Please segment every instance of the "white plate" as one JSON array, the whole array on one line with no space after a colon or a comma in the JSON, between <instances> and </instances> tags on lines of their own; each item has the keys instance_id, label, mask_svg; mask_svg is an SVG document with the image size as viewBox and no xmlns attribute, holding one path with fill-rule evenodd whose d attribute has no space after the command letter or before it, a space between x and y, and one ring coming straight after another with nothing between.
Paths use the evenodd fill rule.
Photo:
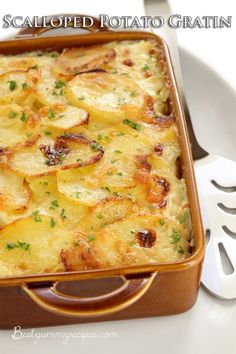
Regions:
<instances>
[{"instance_id":1,"label":"white plate","mask_svg":"<svg viewBox=\"0 0 236 354\"><path fill-rule=\"evenodd\" d=\"M130 352L134 354L144 353L179 354L235 354L236 301L224 301L214 298L201 288L200 293L196 304L190 311L176 316L98 323L92 324L55 327L36 329L31 333L29 329L22 332L30 337L16 340L12 339L13 331L0 331L1 346L4 354L16 352L25 354L30 353L38 354L43 352L60 354L66 351L71 354L78 353L114 354L123 352ZM217 115L220 105L216 105L220 98L216 88L221 89L224 96L224 102L227 102L227 107L223 107L225 111L231 112L235 106L235 93L208 67L186 52L181 51L181 58L183 65L183 72L186 92L189 92L188 98L191 105L192 114L194 118L199 118L199 125L195 124L197 132L202 134L201 141L206 148L212 148L214 144L210 144L202 124L207 121L214 108ZM225 155L236 154L231 145L225 144ZM104 332L113 332L118 338L104 338ZM201 96L203 87L208 87L204 92L204 104L198 101ZM88 338L83 341L81 337L83 333L93 337L96 333L97 338ZM221 118L230 123L230 119L236 118L226 115ZM227 142L227 136L220 131L213 134L222 134L223 141ZM204 84L201 84L201 77L204 77ZM40 337L38 344L33 344ZM63 344L63 336L67 344ZM71 335L76 337L67 339ZM47 335L49 338L40 338Z\"/></svg>"}]
</instances>

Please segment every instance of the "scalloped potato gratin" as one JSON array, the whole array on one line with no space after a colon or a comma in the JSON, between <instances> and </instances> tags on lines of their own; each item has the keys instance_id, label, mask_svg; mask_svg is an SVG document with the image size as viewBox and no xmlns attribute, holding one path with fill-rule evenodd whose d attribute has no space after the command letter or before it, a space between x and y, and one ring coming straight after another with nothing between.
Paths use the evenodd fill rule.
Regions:
<instances>
[{"instance_id":1,"label":"scalloped potato gratin","mask_svg":"<svg viewBox=\"0 0 236 354\"><path fill-rule=\"evenodd\" d=\"M185 181L179 172L179 159L181 154L175 115L172 109L168 79L161 50L150 39L107 43L103 45L65 49L61 52L31 52L15 55L0 55L0 276L110 268L155 263L172 262L187 258L191 253L191 219Z\"/></svg>"}]
</instances>

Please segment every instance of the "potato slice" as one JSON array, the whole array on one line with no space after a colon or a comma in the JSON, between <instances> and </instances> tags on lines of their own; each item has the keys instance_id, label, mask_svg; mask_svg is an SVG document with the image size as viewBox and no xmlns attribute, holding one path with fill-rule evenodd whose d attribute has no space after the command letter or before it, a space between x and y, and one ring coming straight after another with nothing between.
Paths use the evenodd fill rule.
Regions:
<instances>
[{"instance_id":1,"label":"potato slice","mask_svg":"<svg viewBox=\"0 0 236 354\"><path fill-rule=\"evenodd\" d=\"M45 175L54 174L59 170L63 170L85 166L95 163L100 160L104 153L102 147L97 142L93 141L81 134L67 134L57 138L55 142L52 140L45 141L41 139L35 144L32 146L15 152L9 156L8 164L11 169L17 171L21 174L28 176L37 176L39 177Z\"/></svg>"},{"instance_id":2,"label":"potato slice","mask_svg":"<svg viewBox=\"0 0 236 354\"><path fill-rule=\"evenodd\" d=\"M64 226L68 228L72 228L76 226L81 220L87 218L88 207L81 204L78 204L59 193L57 186L56 176L51 175L49 176L45 176L40 178L36 177L32 177L28 178L29 187L31 191L31 200L30 207L32 211L38 210L39 212L53 217L62 221Z\"/></svg>"},{"instance_id":3,"label":"potato slice","mask_svg":"<svg viewBox=\"0 0 236 354\"><path fill-rule=\"evenodd\" d=\"M1 75L7 72L14 70L23 70L27 71L29 69L33 67L37 64L37 58L27 57L18 57L10 55L6 56L0 56L0 73Z\"/></svg>"},{"instance_id":4,"label":"potato slice","mask_svg":"<svg viewBox=\"0 0 236 354\"><path fill-rule=\"evenodd\" d=\"M94 173L94 168L89 166L83 168L66 171L59 171L57 175L57 179L58 187L59 192L66 196L68 198L84 205L90 206L94 205L103 199L107 198L109 195L109 191L100 187L97 183Z\"/></svg>"},{"instance_id":5,"label":"potato slice","mask_svg":"<svg viewBox=\"0 0 236 354\"><path fill-rule=\"evenodd\" d=\"M100 46L91 46L93 47L75 48L70 48L64 49L62 53L58 59L57 59L54 67L54 71L58 76L66 79L70 79L74 76L80 73L89 72L100 69L103 65L108 63L114 59L116 53L114 49Z\"/></svg>"},{"instance_id":6,"label":"potato slice","mask_svg":"<svg viewBox=\"0 0 236 354\"><path fill-rule=\"evenodd\" d=\"M87 232L95 232L105 225L110 224L118 220L120 220L134 212L135 208L135 204L128 198L114 197L104 199L98 203L90 209L88 217L81 222L78 226Z\"/></svg>"},{"instance_id":7,"label":"potato slice","mask_svg":"<svg viewBox=\"0 0 236 354\"><path fill-rule=\"evenodd\" d=\"M30 146L36 141L39 136L40 119L38 115L30 110L29 107L22 107L15 104L6 105L0 106L0 145L1 149L12 148L18 146Z\"/></svg>"},{"instance_id":8,"label":"potato slice","mask_svg":"<svg viewBox=\"0 0 236 354\"><path fill-rule=\"evenodd\" d=\"M65 130L80 126L81 125L88 124L89 118L89 114L85 110L75 107L62 104L51 104L53 105L43 107L38 111L42 119L42 125L52 128L62 129Z\"/></svg>"},{"instance_id":9,"label":"potato slice","mask_svg":"<svg viewBox=\"0 0 236 354\"><path fill-rule=\"evenodd\" d=\"M99 263L96 259L92 245L94 239L94 235L88 235L80 231L75 232L76 240L72 247L62 250L60 255L61 261L64 265L66 271L73 271L80 270L95 269L99 267Z\"/></svg>"},{"instance_id":10,"label":"potato slice","mask_svg":"<svg viewBox=\"0 0 236 354\"><path fill-rule=\"evenodd\" d=\"M152 169L159 169L165 171L171 171L176 172L176 159L180 156L181 152L179 143L178 132L175 124L170 127L163 130L158 127L158 126L150 124L144 124L142 128L142 133L149 141L149 142L153 144L153 152L151 159Z\"/></svg>"},{"instance_id":11,"label":"potato slice","mask_svg":"<svg viewBox=\"0 0 236 354\"><path fill-rule=\"evenodd\" d=\"M0 231L0 274L3 275L30 274L60 271L64 271L64 267L60 257L60 252L73 245L75 237L71 231L66 231L63 227L60 221L47 216L45 215L35 214L30 217L20 219L8 225Z\"/></svg>"},{"instance_id":12,"label":"potato slice","mask_svg":"<svg viewBox=\"0 0 236 354\"><path fill-rule=\"evenodd\" d=\"M123 266L128 265L158 263L178 260L189 255L189 244L188 240L189 234L181 225L170 219L158 216L144 215L133 215L125 219L112 224L100 230L96 235L93 245L96 260L100 262L100 267L104 267Z\"/></svg>"},{"instance_id":13,"label":"potato slice","mask_svg":"<svg viewBox=\"0 0 236 354\"><path fill-rule=\"evenodd\" d=\"M152 151L152 146L146 138L136 133L130 133L130 135L118 136L114 137L106 149L103 159L97 167L99 171L97 174L99 176L100 182L103 187L107 186L113 188L129 188L135 186L137 183L134 178L135 173L137 170L136 157L141 154L148 154Z\"/></svg>"},{"instance_id":14,"label":"potato slice","mask_svg":"<svg viewBox=\"0 0 236 354\"><path fill-rule=\"evenodd\" d=\"M42 105L49 105L55 103L59 103L66 104L67 100L65 96L64 97L64 92L65 82L63 81L58 81L54 75L52 74L52 70L50 66L42 66L40 69L40 78L37 85L37 101Z\"/></svg>"},{"instance_id":15,"label":"potato slice","mask_svg":"<svg viewBox=\"0 0 236 354\"><path fill-rule=\"evenodd\" d=\"M154 263L171 262L180 260L189 256L189 232L180 224L171 219L160 216L147 215L133 215L109 225L101 229L96 233L89 233L87 234L77 233L77 244L61 253L62 260L67 270L71 271L87 269L119 267L134 265L142 265Z\"/></svg>"},{"instance_id":16,"label":"potato slice","mask_svg":"<svg viewBox=\"0 0 236 354\"><path fill-rule=\"evenodd\" d=\"M31 193L27 182L21 177L17 175L10 171L1 169L0 172L0 210L8 209L19 212L26 209L30 198Z\"/></svg>"},{"instance_id":17,"label":"potato slice","mask_svg":"<svg viewBox=\"0 0 236 354\"><path fill-rule=\"evenodd\" d=\"M110 196L113 192L115 196L117 189L124 188L130 188L136 185L137 183L134 178L134 175L137 170L136 157L140 152L149 153L152 147L144 138L135 133L132 135L118 136L114 136L110 143L106 147L105 153L101 161L96 165L80 168L81 169L59 172L57 178L59 191L71 199L76 200L81 203L86 205L93 206L103 199Z\"/></svg>"},{"instance_id":18,"label":"potato slice","mask_svg":"<svg viewBox=\"0 0 236 354\"><path fill-rule=\"evenodd\" d=\"M132 117L133 120L137 120L140 117L144 110L144 96L140 87L130 79L128 77L115 75L102 72L98 72L94 73L85 73L77 76L69 82L66 88L66 94L70 102L74 105L82 108L89 112L93 118L95 118L112 123L122 121L128 117Z\"/></svg>"},{"instance_id":19,"label":"potato slice","mask_svg":"<svg viewBox=\"0 0 236 354\"><path fill-rule=\"evenodd\" d=\"M24 100L28 100L31 95L35 96L35 85L39 79L39 75L38 71L34 69L27 70L29 71L21 70L13 70L5 73L0 76L0 104L7 104L12 103L23 104L21 103L28 104Z\"/></svg>"}]
</instances>

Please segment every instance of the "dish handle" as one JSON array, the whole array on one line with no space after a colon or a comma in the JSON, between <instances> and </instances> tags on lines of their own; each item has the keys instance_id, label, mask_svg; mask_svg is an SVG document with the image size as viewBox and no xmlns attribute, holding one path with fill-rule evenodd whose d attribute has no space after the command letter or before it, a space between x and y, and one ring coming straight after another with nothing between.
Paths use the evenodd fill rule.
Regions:
<instances>
[{"instance_id":1,"label":"dish handle","mask_svg":"<svg viewBox=\"0 0 236 354\"><path fill-rule=\"evenodd\" d=\"M67 27L73 27L73 23L72 18L76 17L81 18L85 18L84 23L77 23L78 28L86 30L93 33L96 32L106 32L111 30L108 26L104 25L101 28L101 22L96 17L84 15L72 14L58 14L56 15L51 15L46 17L45 19L41 18L37 21L40 27L27 27L23 28L17 33L16 38L27 37L36 37L50 30L58 29L59 22L59 18L61 18L63 22L67 21ZM53 27L50 21L52 18L56 18L53 23L56 27ZM92 20L92 25L91 23Z\"/></svg>"},{"instance_id":2,"label":"dish handle","mask_svg":"<svg viewBox=\"0 0 236 354\"><path fill-rule=\"evenodd\" d=\"M150 273L137 278L122 277L124 281L123 285L117 289L109 293L94 297L77 297L61 293L57 289L59 282L48 284L26 284L22 286L25 292L40 306L44 309L50 312L56 313L57 315L61 315L75 317L84 317L97 316L115 313L128 307L140 299L150 287L157 273Z\"/></svg>"}]
</instances>

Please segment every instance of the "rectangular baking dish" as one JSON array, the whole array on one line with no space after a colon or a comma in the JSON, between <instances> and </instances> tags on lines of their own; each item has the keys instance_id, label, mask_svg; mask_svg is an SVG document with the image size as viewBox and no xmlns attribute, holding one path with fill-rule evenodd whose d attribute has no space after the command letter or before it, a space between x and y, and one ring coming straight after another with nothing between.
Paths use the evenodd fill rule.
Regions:
<instances>
[{"instance_id":1,"label":"rectangular baking dish","mask_svg":"<svg viewBox=\"0 0 236 354\"><path fill-rule=\"evenodd\" d=\"M163 264L154 264L122 268L88 271L41 274L11 277L0 277L0 329L8 329L18 325L23 328L56 325L126 319L175 314L183 312L191 308L197 299L205 248L204 236L194 172L190 144L182 106L180 100L167 46L161 38L151 33L143 32L112 32L105 28L100 29L98 21L94 20L94 26L90 28L90 34L81 35L49 37L39 37L47 28L31 28L23 29L19 34L17 39L0 42L0 54L15 54L27 51L42 50L50 49L59 51L66 47L84 46L106 43L110 41L152 39L156 41L163 53L163 63L167 70L167 79L171 90L172 108L175 113L179 134L182 152L181 161L181 170L185 177L192 218L194 246L192 256L182 261Z\"/></svg>"}]
</instances>

